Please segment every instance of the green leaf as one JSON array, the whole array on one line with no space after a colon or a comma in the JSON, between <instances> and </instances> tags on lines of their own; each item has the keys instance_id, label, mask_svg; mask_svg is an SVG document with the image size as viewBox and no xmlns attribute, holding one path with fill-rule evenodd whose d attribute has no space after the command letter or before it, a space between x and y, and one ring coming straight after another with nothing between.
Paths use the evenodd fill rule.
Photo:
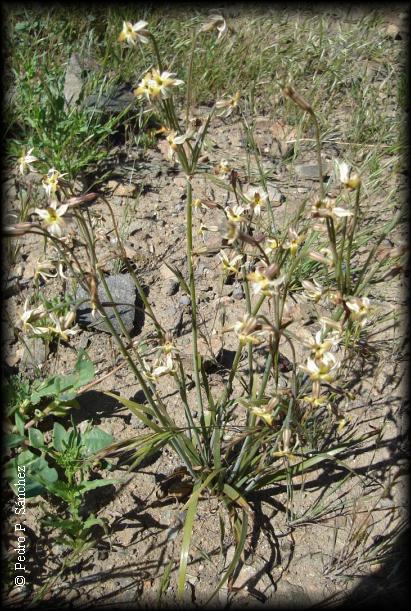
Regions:
<instances>
[{"instance_id":1,"label":"green leaf","mask_svg":"<svg viewBox=\"0 0 411 611\"><path fill-rule=\"evenodd\" d=\"M178 576L178 598L182 598L184 593L188 556L192 534L194 520L197 508L199 497L197 492L200 487L199 481L194 487L192 495L193 499L188 508L184 525L183 533L183 537L180 556L180 560Z\"/></svg>"},{"instance_id":2,"label":"green leaf","mask_svg":"<svg viewBox=\"0 0 411 611\"><path fill-rule=\"evenodd\" d=\"M46 488L52 483L58 481L58 473L54 468L50 468L44 457L38 457L29 450L25 450L7 464L4 473L14 493L18 496L19 490L18 485L23 481L25 487L24 496L27 498L33 497L43 493Z\"/></svg>"},{"instance_id":3,"label":"green leaf","mask_svg":"<svg viewBox=\"0 0 411 611\"><path fill-rule=\"evenodd\" d=\"M113 443L114 439L112 435L96 427L95 427L85 433L82 437L82 452L83 456L89 456L96 453L101 450Z\"/></svg>"},{"instance_id":4,"label":"green leaf","mask_svg":"<svg viewBox=\"0 0 411 611\"><path fill-rule=\"evenodd\" d=\"M5 436L5 447L8 448L13 448L18 446L22 444L22 443L25 439L25 436L23 435L11 433L6 435Z\"/></svg>"},{"instance_id":5,"label":"green leaf","mask_svg":"<svg viewBox=\"0 0 411 611\"><path fill-rule=\"evenodd\" d=\"M64 452L66 450L69 438L69 432L65 430L63 426L60 423L56 422L53 428L53 445L56 450L60 452Z\"/></svg>"},{"instance_id":6,"label":"green leaf","mask_svg":"<svg viewBox=\"0 0 411 611\"><path fill-rule=\"evenodd\" d=\"M104 479L102 480L95 480L82 482L78 487L79 492L82 494L88 491L99 488L109 485L113 485L118 483L122 480L116 479Z\"/></svg>"},{"instance_id":7,"label":"green leaf","mask_svg":"<svg viewBox=\"0 0 411 611\"><path fill-rule=\"evenodd\" d=\"M45 446L44 439L43 435L41 431L33 427L28 430L29 436L29 440L31 445L36 448L44 448Z\"/></svg>"},{"instance_id":8,"label":"green leaf","mask_svg":"<svg viewBox=\"0 0 411 611\"><path fill-rule=\"evenodd\" d=\"M18 431L20 435L24 436L25 432L25 422L21 415L17 410L15 413L15 424Z\"/></svg>"},{"instance_id":9,"label":"green leaf","mask_svg":"<svg viewBox=\"0 0 411 611\"><path fill-rule=\"evenodd\" d=\"M238 491L228 484L224 484L223 491L229 499L238 505L250 515L254 515L249 505L246 501L240 494Z\"/></svg>"},{"instance_id":10,"label":"green leaf","mask_svg":"<svg viewBox=\"0 0 411 611\"><path fill-rule=\"evenodd\" d=\"M78 379L76 385L77 389L78 388L85 385L91 381L94 377L95 373L94 365L84 350L80 350L79 355L75 367L75 369L78 375Z\"/></svg>"},{"instance_id":11,"label":"green leaf","mask_svg":"<svg viewBox=\"0 0 411 611\"><path fill-rule=\"evenodd\" d=\"M247 533L248 521L247 514L243 509L242 516L242 521L237 515L235 522L235 526L238 533L239 531L239 538L233 557L227 570L223 577L220 581L218 585L205 604L206 607L210 601L211 601L231 575L234 571L238 564L245 544Z\"/></svg>"},{"instance_id":12,"label":"green leaf","mask_svg":"<svg viewBox=\"0 0 411 611\"><path fill-rule=\"evenodd\" d=\"M83 530L87 530L91 528L96 525L100 526L105 530L106 530L106 526L104 522L101 518L97 518L93 515L91 515L84 521L83 526Z\"/></svg>"}]
</instances>

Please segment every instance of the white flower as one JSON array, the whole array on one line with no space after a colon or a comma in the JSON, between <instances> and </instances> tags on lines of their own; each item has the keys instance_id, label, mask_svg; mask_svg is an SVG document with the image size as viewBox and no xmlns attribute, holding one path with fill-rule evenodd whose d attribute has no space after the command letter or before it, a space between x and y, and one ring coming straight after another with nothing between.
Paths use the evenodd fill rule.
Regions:
<instances>
[{"instance_id":1,"label":"white flower","mask_svg":"<svg viewBox=\"0 0 411 611\"><path fill-rule=\"evenodd\" d=\"M171 353L167 353L155 361L152 368L148 369L145 373L146 378L154 381L163 376L168 375L173 375L175 372L174 365Z\"/></svg>"},{"instance_id":2,"label":"white flower","mask_svg":"<svg viewBox=\"0 0 411 611\"><path fill-rule=\"evenodd\" d=\"M233 328L241 343L244 344L248 343L253 344L258 344L262 341L259 336L261 335L261 328L256 318L253 317L247 314L244 314L242 321L238 321L234 324Z\"/></svg>"},{"instance_id":3,"label":"white flower","mask_svg":"<svg viewBox=\"0 0 411 611\"><path fill-rule=\"evenodd\" d=\"M57 207L58 201L51 201L50 206L45 209L39 209L37 208L33 211L38 214L46 227L51 234L57 237L61 237L65 226L65 222L63 217L67 210L68 205L64 204Z\"/></svg>"},{"instance_id":4,"label":"white flower","mask_svg":"<svg viewBox=\"0 0 411 611\"><path fill-rule=\"evenodd\" d=\"M224 109L222 113L219 113L219 116L227 118L231 115L233 111L238 105L240 98L240 93L238 90L235 95L227 99L222 99L216 102L216 109Z\"/></svg>"},{"instance_id":5,"label":"white flower","mask_svg":"<svg viewBox=\"0 0 411 611\"><path fill-rule=\"evenodd\" d=\"M241 206L237 205L233 205L235 206L228 207L225 211L227 217L230 222L235 223L239 223L246 220L245 216L242 214L245 212L245 208Z\"/></svg>"},{"instance_id":6,"label":"white flower","mask_svg":"<svg viewBox=\"0 0 411 611\"><path fill-rule=\"evenodd\" d=\"M230 259L224 251L220 250L218 254L224 270L225 272L230 273L238 274L241 266L237 264L242 260L242 255L237 255Z\"/></svg>"},{"instance_id":7,"label":"white flower","mask_svg":"<svg viewBox=\"0 0 411 611\"><path fill-rule=\"evenodd\" d=\"M322 337L324 332L321 330L315 334L315 338L311 338L303 344L309 348L310 348L313 358L317 360L321 359L325 353L329 351L333 347L337 346L341 339L334 334L331 334L327 337L323 339Z\"/></svg>"},{"instance_id":8,"label":"white flower","mask_svg":"<svg viewBox=\"0 0 411 611\"><path fill-rule=\"evenodd\" d=\"M24 150L23 150L21 155L18 160L19 164L19 170L20 174L24 175L26 170L29 170L30 172L34 172L35 170L30 164L35 162L39 160L36 157L31 154L34 148L30 148L26 154Z\"/></svg>"},{"instance_id":9,"label":"white flower","mask_svg":"<svg viewBox=\"0 0 411 611\"><path fill-rule=\"evenodd\" d=\"M367 316L369 313L370 304L370 300L366 297L361 298L357 297L353 297L345 301L346 305L351 313L350 317L354 320L360 321L362 327L367 323Z\"/></svg>"},{"instance_id":10,"label":"white flower","mask_svg":"<svg viewBox=\"0 0 411 611\"><path fill-rule=\"evenodd\" d=\"M22 331L28 334L41 335L46 334L49 328L41 326L35 324L38 320L46 316L46 312L41 304L39 307L28 309L28 299L25 300L24 306L23 313L19 316L22 323Z\"/></svg>"},{"instance_id":11,"label":"white flower","mask_svg":"<svg viewBox=\"0 0 411 611\"><path fill-rule=\"evenodd\" d=\"M145 29L148 24L144 21L141 20L133 25L132 23L127 21L123 21L123 28L118 38L118 42L124 42L130 46L135 46L137 41L139 41L145 44L149 42L147 29Z\"/></svg>"},{"instance_id":12,"label":"white flower","mask_svg":"<svg viewBox=\"0 0 411 611\"><path fill-rule=\"evenodd\" d=\"M361 183L361 177L356 173L352 173L352 169L346 162L335 159L334 164L336 173L342 185L350 189L354 189L358 188Z\"/></svg>"},{"instance_id":13,"label":"white flower","mask_svg":"<svg viewBox=\"0 0 411 611\"><path fill-rule=\"evenodd\" d=\"M349 211L344 208L334 206L334 200L330 198L325 198L322 200L317 200L311 207L311 216L314 218L332 218L336 220L347 217L354 215L351 211Z\"/></svg>"},{"instance_id":14,"label":"white flower","mask_svg":"<svg viewBox=\"0 0 411 611\"><path fill-rule=\"evenodd\" d=\"M307 296L312 299L317 303L324 293L324 288L318 283L316 279L313 279L313 282L306 280L302 280L301 283L304 289Z\"/></svg>"},{"instance_id":15,"label":"white flower","mask_svg":"<svg viewBox=\"0 0 411 611\"><path fill-rule=\"evenodd\" d=\"M225 20L222 16L217 14L212 14L200 29L201 32L206 32L214 30L212 29L217 29L218 33L217 41L224 37L228 30L227 24Z\"/></svg>"},{"instance_id":16,"label":"white flower","mask_svg":"<svg viewBox=\"0 0 411 611\"><path fill-rule=\"evenodd\" d=\"M339 362L333 354L329 352L325 352L320 359L316 359L308 358L305 366L300 365L299 367L308 373L311 380L315 382L331 382L334 378L337 370L340 364Z\"/></svg>"},{"instance_id":17,"label":"white flower","mask_svg":"<svg viewBox=\"0 0 411 611\"><path fill-rule=\"evenodd\" d=\"M272 279L272 272L269 266L263 262L259 262L256 266L256 271L248 274L247 277L251 284L251 288L253 295L261 294L268 296L278 292L279 288L283 283L286 275L282 275L277 278Z\"/></svg>"},{"instance_id":18,"label":"white flower","mask_svg":"<svg viewBox=\"0 0 411 611\"><path fill-rule=\"evenodd\" d=\"M257 216L261 215L261 209L265 206L267 199L267 194L255 188L250 188L245 195L246 198L250 206L253 211Z\"/></svg>"},{"instance_id":19,"label":"white flower","mask_svg":"<svg viewBox=\"0 0 411 611\"><path fill-rule=\"evenodd\" d=\"M224 159L222 159L219 164L215 168L215 173L224 177L222 178L225 178L230 174L231 170L231 168L228 162Z\"/></svg>"},{"instance_id":20,"label":"white flower","mask_svg":"<svg viewBox=\"0 0 411 611\"><path fill-rule=\"evenodd\" d=\"M264 253L267 255L271 254L273 251L279 248L279 241L275 238L270 238L265 241L265 246Z\"/></svg>"},{"instance_id":21,"label":"white flower","mask_svg":"<svg viewBox=\"0 0 411 611\"><path fill-rule=\"evenodd\" d=\"M50 318L54 325L55 326L50 326L49 330L54 334L59 336L63 341L68 341L69 337L77 334L79 330L76 328L71 328L74 322L76 317L75 312L70 311L64 316L59 317L54 313L50 313Z\"/></svg>"},{"instance_id":22,"label":"white flower","mask_svg":"<svg viewBox=\"0 0 411 611\"><path fill-rule=\"evenodd\" d=\"M288 233L289 237L290 238L283 243L283 249L289 249L292 256L294 256L296 253L300 244L304 241L305 237L304 235L299 235L293 228L289 228Z\"/></svg>"},{"instance_id":23,"label":"white flower","mask_svg":"<svg viewBox=\"0 0 411 611\"><path fill-rule=\"evenodd\" d=\"M189 131L184 134L178 135L176 131L166 130L166 139L169 145L170 149L169 150L168 157L171 161L173 159L176 153L178 146L183 144L193 136L193 132Z\"/></svg>"},{"instance_id":24,"label":"white flower","mask_svg":"<svg viewBox=\"0 0 411 611\"><path fill-rule=\"evenodd\" d=\"M159 70L153 69L152 71L147 73L140 82L138 87L134 91L134 93L138 98L145 97L150 101L158 99L166 99L170 97L171 93L171 89L184 84L184 81L174 78L174 74L167 71L160 72Z\"/></svg>"},{"instance_id":25,"label":"white flower","mask_svg":"<svg viewBox=\"0 0 411 611\"><path fill-rule=\"evenodd\" d=\"M51 168L47 174L44 178L42 182L44 188L47 194L50 198L55 195L60 186L59 181L63 176L67 175L66 173L62 174L54 168Z\"/></svg>"}]
</instances>

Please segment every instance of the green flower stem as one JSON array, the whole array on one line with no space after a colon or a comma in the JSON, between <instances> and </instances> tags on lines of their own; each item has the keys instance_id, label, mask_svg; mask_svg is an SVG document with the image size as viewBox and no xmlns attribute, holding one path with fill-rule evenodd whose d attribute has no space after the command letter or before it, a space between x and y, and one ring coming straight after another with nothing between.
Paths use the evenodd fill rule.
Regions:
<instances>
[{"instance_id":1,"label":"green flower stem","mask_svg":"<svg viewBox=\"0 0 411 611\"><path fill-rule=\"evenodd\" d=\"M326 218L326 223L330 246L332 251L335 270L336 280L338 286L342 291L342 283L340 278L339 269L340 269L339 260L336 243L335 227L332 218Z\"/></svg>"},{"instance_id":2,"label":"green flower stem","mask_svg":"<svg viewBox=\"0 0 411 611\"><path fill-rule=\"evenodd\" d=\"M190 56L188 72L187 85L186 108L186 130L188 129L191 104L192 84L193 67L194 53L198 35L198 31L196 29L192 36L192 40L190 52Z\"/></svg>"},{"instance_id":3,"label":"green flower stem","mask_svg":"<svg viewBox=\"0 0 411 611\"><path fill-rule=\"evenodd\" d=\"M222 406L226 403L230 396L232 391L232 385L240 360L242 351L244 344L240 342L236 352L227 383L227 385L221 397L218 401L218 405ZM251 314L252 316L256 316L261 306L265 299L265 295L260 297Z\"/></svg>"},{"instance_id":4,"label":"green flower stem","mask_svg":"<svg viewBox=\"0 0 411 611\"><path fill-rule=\"evenodd\" d=\"M249 376L249 394L251 397L253 390L253 380L254 376L253 361L253 348L250 343L248 346L248 354ZM247 279L247 275L243 266L243 280L245 292L246 300L247 313L251 316L251 302L250 291Z\"/></svg>"},{"instance_id":5,"label":"green flower stem","mask_svg":"<svg viewBox=\"0 0 411 611\"><path fill-rule=\"evenodd\" d=\"M314 112L311 108L309 112L314 123L315 129L316 146L317 156L317 160L319 176L319 183L320 199L323 200L325 196L325 192L324 188L323 179L322 160L321 155L321 140L319 122Z\"/></svg>"},{"instance_id":6,"label":"green flower stem","mask_svg":"<svg viewBox=\"0 0 411 611\"><path fill-rule=\"evenodd\" d=\"M356 190L356 196L355 200L354 213L352 225L349 235L346 256L346 281L345 283L348 296L351 290L351 258L352 246L358 219L359 210L360 194L361 184L359 184Z\"/></svg>"},{"instance_id":7,"label":"green flower stem","mask_svg":"<svg viewBox=\"0 0 411 611\"><path fill-rule=\"evenodd\" d=\"M163 66L158 46L156 40L154 36L151 32L148 32L149 37L152 43L154 51L158 64L158 68L160 72L163 72Z\"/></svg>"},{"instance_id":8,"label":"green flower stem","mask_svg":"<svg viewBox=\"0 0 411 611\"><path fill-rule=\"evenodd\" d=\"M192 232L192 186L190 178L187 176L186 189L187 198L186 209L186 236L187 258L191 306L192 335L193 365L194 375L198 404L201 414L201 422L204 422L204 412L199 372L200 366L199 361L201 357L198 352L197 314L196 293L193 267L192 250L193 237Z\"/></svg>"},{"instance_id":9,"label":"green flower stem","mask_svg":"<svg viewBox=\"0 0 411 611\"><path fill-rule=\"evenodd\" d=\"M345 242L346 241L347 221L347 217L345 217L343 221L342 233L340 247L338 255L338 275L340 279L341 283L341 291L343 295L347 290L346 275L343 275L342 262L343 262Z\"/></svg>"},{"instance_id":10,"label":"green flower stem","mask_svg":"<svg viewBox=\"0 0 411 611\"><path fill-rule=\"evenodd\" d=\"M91 236L86 223L81 214L77 215L77 220L83 232L83 236L88 244L88 249L87 251L91 260L90 262L93 268L97 273L101 282L103 285L107 296L112 305L113 312L122 332L126 338L128 342L132 341L115 304L114 300L103 273L98 266L95 250L93 237ZM91 223L90 216L88 221ZM89 212L87 209L87 214L89 216Z\"/></svg>"}]
</instances>

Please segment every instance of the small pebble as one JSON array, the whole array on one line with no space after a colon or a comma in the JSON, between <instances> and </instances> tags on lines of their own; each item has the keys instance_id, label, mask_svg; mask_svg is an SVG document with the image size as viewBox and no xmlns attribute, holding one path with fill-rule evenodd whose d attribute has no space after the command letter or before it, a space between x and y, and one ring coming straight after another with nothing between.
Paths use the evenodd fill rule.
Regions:
<instances>
[{"instance_id":1,"label":"small pebble","mask_svg":"<svg viewBox=\"0 0 411 611\"><path fill-rule=\"evenodd\" d=\"M185 306L189 305L191 300L190 301L190 297L187 295L182 295L179 301L179 304Z\"/></svg>"}]
</instances>

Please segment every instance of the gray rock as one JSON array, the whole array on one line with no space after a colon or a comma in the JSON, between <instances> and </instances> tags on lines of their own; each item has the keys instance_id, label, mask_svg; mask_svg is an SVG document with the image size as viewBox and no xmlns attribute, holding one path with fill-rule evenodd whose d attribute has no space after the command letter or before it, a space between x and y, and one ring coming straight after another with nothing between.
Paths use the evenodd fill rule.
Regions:
<instances>
[{"instance_id":1,"label":"gray rock","mask_svg":"<svg viewBox=\"0 0 411 611\"><path fill-rule=\"evenodd\" d=\"M47 359L48 353L48 344L38 337L30 337L25 340L24 349L22 356L20 365L26 369L30 373L36 373L37 370L42 368Z\"/></svg>"},{"instance_id":2,"label":"gray rock","mask_svg":"<svg viewBox=\"0 0 411 611\"><path fill-rule=\"evenodd\" d=\"M174 279L168 279L166 283L166 291L165 291L167 296L171 296L178 292L179 287L179 283L178 280Z\"/></svg>"},{"instance_id":3,"label":"gray rock","mask_svg":"<svg viewBox=\"0 0 411 611\"><path fill-rule=\"evenodd\" d=\"M130 275L126 274L117 274L106 278L107 285L111 293L111 297L116 304L118 312L128 332L131 333L139 326L139 317L136 310L136 305L142 306L136 303L137 298L135 285ZM91 306L88 293L81 287L78 287L76 295L77 302L87 299L87 301L81 304L77 309L77 319L80 326L91 329L111 333L107 324L97 311L94 318L92 316ZM121 333L121 328L115 316L114 307L106 306L106 312L109 320L117 333ZM98 294L99 300L103 304L111 301L106 292L104 286L100 283L98 289Z\"/></svg>"},{"instance_id":4,"label":"gray rock","mask_svg":"<svg viewBox=\"0 0 411 611\"><path fill-rule=\"evenodd\" d=\"M73 106L79 102L88 73L98 70L99 66L98 63L90 58L82 57L77 53L73 53L70 58L67 66L63 91L65 100L66 107ZM128 107L134 106L137 100L133 93L131 85L114 83L112 89L108 92L89 95L84 101L85 107L96 109L101 112L107 115L118 114L122 112Z\"/></svg>"},{"instance_id":5,"label":"gray rock","mask_svg":"<svg viewBox=\"0 0 411 611\"><path fill-rule=\"evenodd\" d=\"M113 91L108 94L94 94L87 97L84 104L89 107L95 108L106 114L119 114L124 111L127 107L131 107L135 105L137 100L133 93L132 89L126 85L117 86L117 85Z\"/></svg>"},{"instance_id":6,"label":"gray rock","mask_svg":"<svg viewBox=\"0 0 411 611\"><path fill-rule=\"evenodd\" d=\"M63 93L67 107L76 104L80 96L83 86L83 68L81 60L77 53L73 53L69 60L66 70Z\"/></svg>"},{"instance_id":7,"label":"gray rock","mask_svg":"<svg viewBox=\"0 0 411 611\"><path fill-rule=\"evenodd\" d=\"M242 285L238 282L236 282L233 284L233 288L232 297L237 300L240 300L244 298L244 293Z\"/></svg>"},{"instance_id":8,"label":"gray rock","mask_svg":"<svg viewBox=\"0 0 411 611\"><path fill-rule=\"evenodd\" d=\"M180 305L186 306L190 304L190 297L187 295L182 295L179 301Z\"/></svg>"},{"instance_id":9,"label":"gray rock","mask_svg":"<svg viewBox=\"0 0 411 611\"><path fill-rule=\"evenodd\" d=\"M300 165L296 165L295 170L296 174L302 178L304 178L315 181L319 181L319 169L317 164L304 164ZM323 179L327 176L328 169L327 163L323 162L322 166Z\"/></svg>"}]
</instances>

